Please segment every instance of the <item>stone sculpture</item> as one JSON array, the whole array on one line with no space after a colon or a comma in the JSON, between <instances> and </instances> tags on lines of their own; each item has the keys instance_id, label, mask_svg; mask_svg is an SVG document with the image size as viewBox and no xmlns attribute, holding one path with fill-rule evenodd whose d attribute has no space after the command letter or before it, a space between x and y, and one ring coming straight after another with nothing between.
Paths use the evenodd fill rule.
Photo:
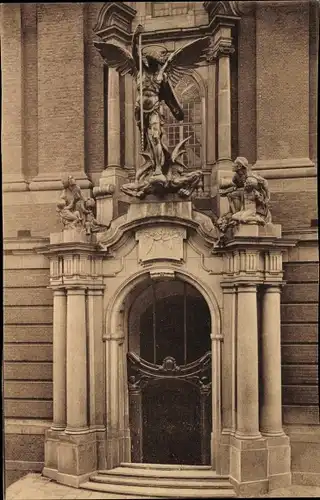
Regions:
<instances>
[{"instance_id":1,"label":"stone sculpture","mask_svg":"<svg viewBox=\"0 0 320 500\"><path fill-rule=\"evenodd\" d=\"M63 188L64 188L57 203L57 211L64 226L64 229L74 229L85 230L87 235L104 230L107 226L98 223L94 216L95 202L94 198L89 198L85 199L73 176L69 175L62 180Z\"/></svg>"},{"instance_id":2,"label":"stone sculpture","mask_svg":"<svg viewBox=\"0 0 320 500\"><path fill-rule=\"evenodd\" d=\"M226 232L227 229L241 223L248 224L266 224L271 222L271 214L269 208L270 194L267 181L259 175L250 171L247 158L239 157L234 161L233 170L234 174L231 181L220 185L219 195L227 197L229 204L229 211L218 219L217 225L222 235Z\"/></svg>"},{"instance_id":3,"label":"stone sculpture","mask_svg":"<svg viewBox=\"0 0 320 500\"><path fill-rule=\"evenodd\" d=\"M202 170L185 172L186 166L182 160L182 156L186 151L182 149L189 137L181 141L171 153L164 141L164 123L163 102L168 107L176 120L182 121L184 117L183 110L173 90L174 85L187 73L197 66L210 45L210 37L204 37L190 42L169 55L165 47L156 45L141 47L141 35L144 30L139 24L133 35L131 54L128 50L113 42L93 42L104 60L109 67L114 68L122 75L129 73L135 78L138 92L135 108L135 119L141 135L141 154L145 160L142 166L136 169L135 181L122 186L122 191L130 196L142 198L149 194L163 195L167 193L177 193L182 197L188 197L194 190L202 187Z\"/></svg>"}]
</instances>

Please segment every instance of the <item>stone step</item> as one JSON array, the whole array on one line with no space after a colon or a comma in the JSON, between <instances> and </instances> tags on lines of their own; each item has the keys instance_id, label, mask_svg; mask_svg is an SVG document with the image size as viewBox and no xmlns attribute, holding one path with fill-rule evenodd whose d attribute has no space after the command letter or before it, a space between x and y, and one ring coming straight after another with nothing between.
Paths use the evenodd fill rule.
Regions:
<instances>
[{"instance_id":1,"label":"stone step","mask_svg":"<svg viewBox=\"0 0 320 500\"><path fill-rule=\"evenodd\" d=\"M195 465L163 464L149 463L122 462L119 467L131 468L146 469L150 469L173 470L208 470L212 471L212 467L209 465Z\"/></svg>"},{"instance_id":2,"label":"stone step","mask_svg":"<svg viewBox=\"0 0 320 500\"><path fill-rule=\"evenodd\" d=\"M137 486L148 486L151 490L155 487L172 488L186 488L221 489L232 489L232 487L228 480L224 480L214 479L210 481L203 481L195 479L189 479L187 475L186 475L185 479L181 478L170 478L172 479L165 478L131 477L104 475L99 474L90 477L90 481L107 484L119 484Z\"/></svg>"},{"instance_id":3,"label":"stone step","mask_svg":"<svg viewBox=\"0 0 320 500\"><path fill-rule=\"evenodd\" d=\"M90 490L115 494L121 494L129 496L131 498L136 495L137 497L158 498L216 498L214 497L223 498L235 498L236 496L234 491L230 489L208 489L186 488L169 488L138 486L98 483L88 481L88 482L81 484L81 488Z\"/></svg>"},{"instance_id":4,"label":"stone step","mask_svg":"<svg viewBox=\"0 0 320 500\"><path fill-rule=\"evenodd\" d=\"M177 469L169 470L157 468L148 469L144 468L121 467L117 467L109 470L100 470L98 474L107 475L114 475L127 476L140 477L163 478L174 478L191 479L195 478L199 480L229 479L228 476L223 476L217 475L215 471L211 470L195 470L191 469L187 470L183 470Z\"/></svg>"}]
</instances>

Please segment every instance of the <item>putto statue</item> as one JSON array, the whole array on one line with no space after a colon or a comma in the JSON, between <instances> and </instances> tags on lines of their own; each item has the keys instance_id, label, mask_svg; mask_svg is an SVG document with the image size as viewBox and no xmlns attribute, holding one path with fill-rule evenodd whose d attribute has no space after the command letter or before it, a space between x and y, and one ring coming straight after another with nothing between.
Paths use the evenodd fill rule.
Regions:
<instances>
[{"instance_id":1,"label":"putto statue","mask_svg":"<svg viewBox=\"0 0 320 500\"><path fill-rule=\"evenodd\" d=\"M62 179L63 188L57 206L57 211L63 224L65 229L70 229L75 228L80 230L84 229L87 235L104 230L107 226L98 223L94 216L95 202L94 198L89 198L85 199L82 194L81 189L77 184L73 176L70 175Z\"/></svg>"},{"instance_id":2,"label":"putto statue","mask_svg":"<svg viewBox=\"0 0 320 500\"><path fill-rule=\"evenodd\" d=\"M259 175L250 171L247 158L239 157L234 161L233 168L234 173L231 182L221 184L219 192L221 196L227 197L229 204L229 211L218 219L217 225L223 235L228 228L236 225L240 223L253 224L266 224L271 222L271 214L269 209L270 193L267 181Z\"/></svg>"},{"instance_id":3,"label":"putto statue","mask_svg":"<svg viewBox=\"0 0 320 500\"><path fill-rule=\"evenodd\" d=\"M171 192L178 192L180 196L187 197L195 190L202 186L202 171L185 172L186 167L181 158L186 151L182 149L189 137L184 139L176 146L171 155L164 141L164 121L163 102L167 105L176 120L182 121L184 117L183 110L175 94L173 88L182 77L196 67L210 45L210 37L201 38L190 42L169 55L165 47L154 45L142 47L141 39L144 28L139 24L133 35L131 54L128 50L113 42L93 42L108 67L114 68L122 75L129 73L135 78L138 92L135 108L135 118L141 135L141 154L146 162L136 170L135 181L122 186L122 191L129 195L141 198L148 194L163 194Z\"/></svg>"}]
</instances>

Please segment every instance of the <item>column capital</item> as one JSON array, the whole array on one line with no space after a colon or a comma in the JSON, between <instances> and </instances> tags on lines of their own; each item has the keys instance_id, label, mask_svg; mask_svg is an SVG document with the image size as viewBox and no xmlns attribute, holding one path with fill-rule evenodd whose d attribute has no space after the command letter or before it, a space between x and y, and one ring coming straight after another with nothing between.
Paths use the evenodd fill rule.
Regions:
<instances>
[{"instance_id":1,"label":"column capital","mask_svg":"<svg viewBox=\"0 0 320 500\"><path fill-rule=\"evenodd\" d=\"M254 282L242 282L240 283L236 283L237 291L243 293L249 293L256 292L257 290L258 283Z\"/></svg>"},{"instance_id":2,"label":"column capital","mask_svg":"<svg viewBox=\"0 0 320 500\"><path fill-rule=\"evenodd\" d=\"M211 334L210 336L211 340L216 341L223 341L224 338L223 335L219 334Z\"/></svg>"},{"instance_id":3,"label":"column capital","mask_svg":"<svg viewBox=\"0 0 320 500\"><path fill-rule=\"evenodd\" d=\"M66 290L64 286L49 286L46 288L52 289L54 297L55 296L66 296Z\"/></svg>"},{"instance_id":4,"label":"column capital","mask_svg":"<svg viewBox=\"0 0 320 500\"><path fill-rule=\"evenodd\" d=\"M209 50L206 58L207 62L211 63L217 61L219 58L224 57L230 57L235 51L235 49L231 42L227 39L224 41L220 41L212 46Z\"/></svg>"},{"instance_id":5,"label":"column capital","mask_svg":"<svg viewBox=\"0 0 320 500\"><path fill-rule=\"evenodd\" d=\"M105 285L101 285L97 285L96 286L92 285L88 285L87 291L87 295L90 296L102 296L105 288Z\"/></svg>"},{"instance_id":6,"label":"column capital","mask_svg":"<svg viewBox=\"0 0 320 500\"><path fill-rule=\"evenodd\" d=\"M84 295L87 289L87 286L85 285L66 285L66 290L68 295Z\"/></svg>"},{"instance_id":7,"label":"column capital","mask_svg":"<svg viewBox=\"0 0 320 500\"><path fill-rule=\"evenodd\" d=\"M273 283L263 283L262 288L263 286L264 292L265 293L281 293L283 285L286 284L283 282L277 282Z\"/></svg>"}]
</instances>

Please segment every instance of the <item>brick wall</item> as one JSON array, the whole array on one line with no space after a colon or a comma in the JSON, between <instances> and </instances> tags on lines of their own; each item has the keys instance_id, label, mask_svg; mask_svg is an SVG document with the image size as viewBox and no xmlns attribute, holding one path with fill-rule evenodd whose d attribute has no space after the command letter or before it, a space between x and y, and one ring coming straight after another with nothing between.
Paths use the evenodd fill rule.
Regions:
<instances>
[{"instance_id":1,"label":"brick wall","mask_svg":"<svg viewBox=\"0 0 320 500\"><path fill-rule=\"evenodd\" d=\"M318 376L318 301L319 289L318 280L319 272L318 263L313 261L296 262L292 261L285 264L284 269L284 278L287 283L284 287L282 295L281 315L282 327L282 395L283 401L284 423L319 424L319 399Z\"/></svg>"},{"instance_id":2,"label":"brick wall","mask_svg":"<svg viewBox=\"0 0 320 500\"><path fill-rule=\"evenodd\" d=\"M49 271L47 259L41 255L37 255L32 246L39 246L44 243L39 241L12 239L5 250L4 263L4 407L4 414L6 421L5 451L6 469L6 486L30 471L38 472L42 470L44 459L44 428L49 427L52 418L52 292L47 287L49 283Z\"/></svg>"}]
</instances>

